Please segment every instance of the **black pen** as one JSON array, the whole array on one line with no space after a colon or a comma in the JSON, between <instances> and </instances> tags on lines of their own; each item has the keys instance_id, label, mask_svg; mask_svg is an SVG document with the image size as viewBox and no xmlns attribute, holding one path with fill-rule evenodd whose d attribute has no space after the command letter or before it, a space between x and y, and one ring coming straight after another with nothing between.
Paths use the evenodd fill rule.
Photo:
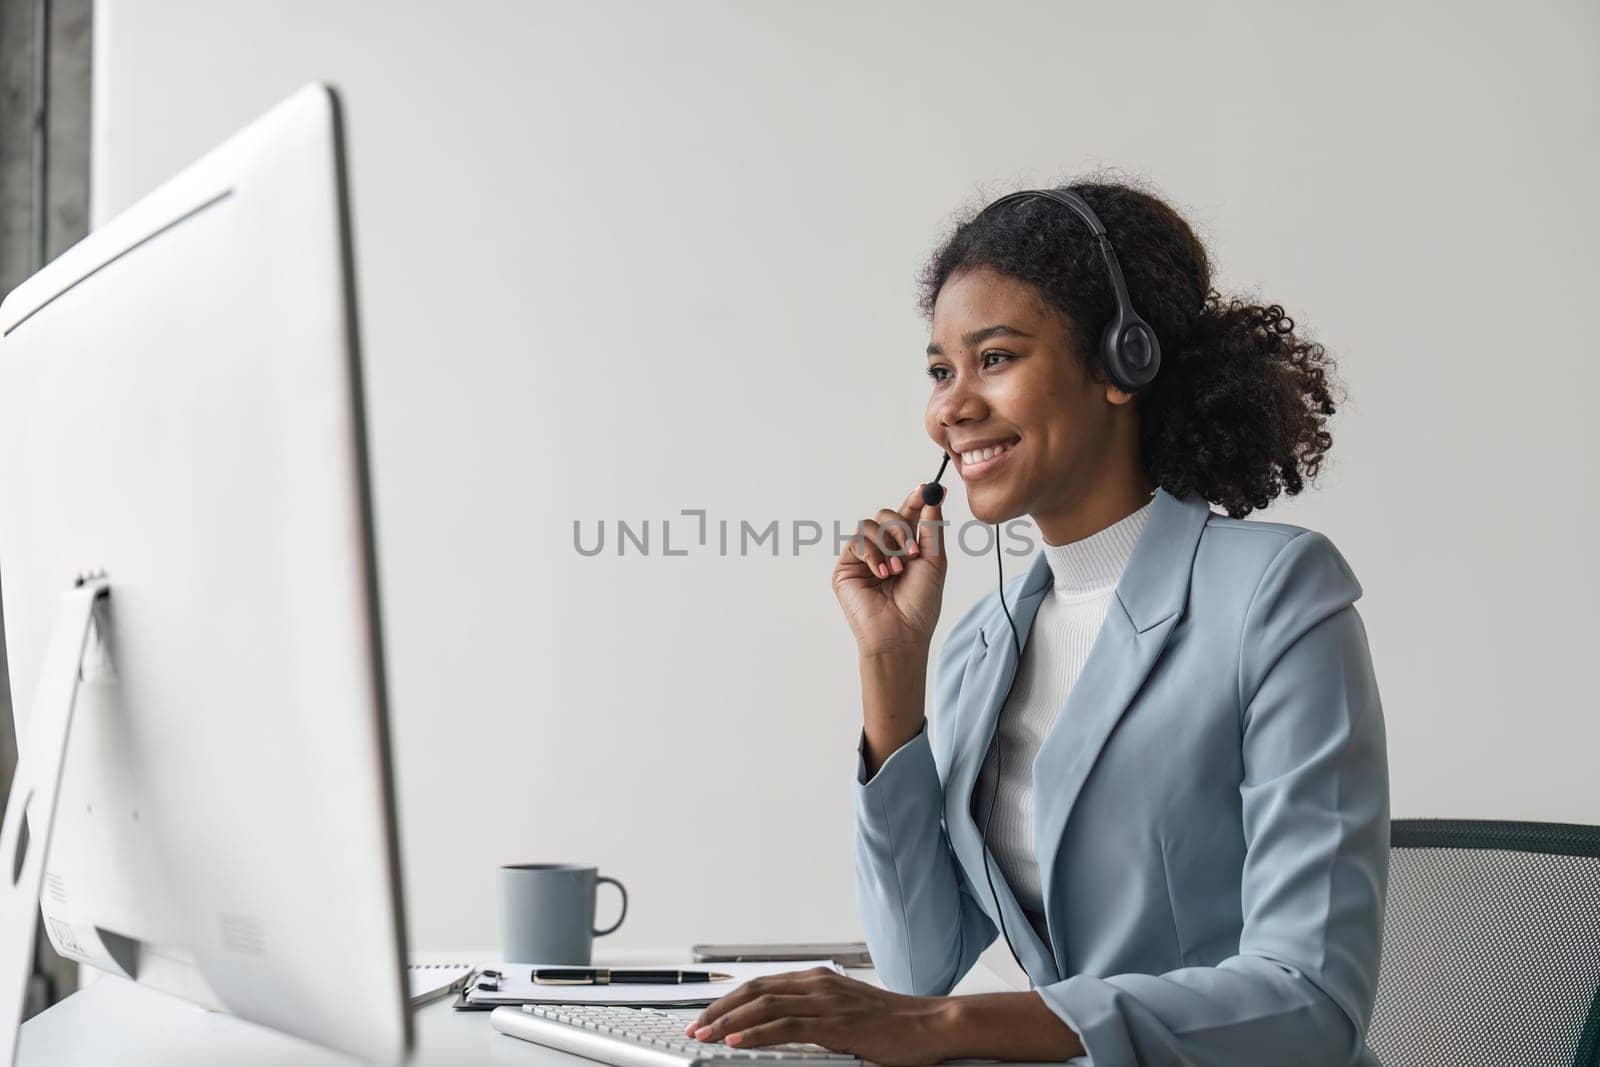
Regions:
<instances>
[{"instance_id":1,"label":"black pen","mask_svg":"<svg viewBox=\"0 0 1600 1067\"><path fill-rule=\"evenodd\" d=\"M534 968L530 979L537 984L568 985L649 984L706 983L733 979L733 975L714 972L699 971L591 968Z\"/></svg>"}]
</instances>

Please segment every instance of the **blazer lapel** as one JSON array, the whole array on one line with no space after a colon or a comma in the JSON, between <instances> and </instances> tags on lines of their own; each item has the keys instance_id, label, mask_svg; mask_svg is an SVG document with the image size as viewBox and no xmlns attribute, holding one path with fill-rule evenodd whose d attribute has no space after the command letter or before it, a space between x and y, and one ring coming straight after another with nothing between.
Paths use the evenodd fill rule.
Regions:
<instances>
[{"instance_id":1,"label":"blazer lapel","mask_svg":"<svg viewBox=\"0 0 1600 1067\"><path fill-rule=\"evenodd\" d=\"M1052 881L1055 863L1072 810L1103 747L1156 662L1186 604L1194 555L1210 509L1206 501L1196 495L1182 501L1158 488L1146 524L1123 573L1096 640L1056 722L1044 740L1033 767L1035 839L1047 914L1057 891ZM1066 931L1050 926L1055 958L1064 959Z\"/></svg>"},{"instance_id":2,"label":"blazer lapel","mask_svg":"<svg viewBox=\"0 0 1600 1067\"><path fill-rule=\"evenodd\" d=\"M980 639L965 670L965 677L955 714L949 780L945 792L945 825L951 844L975 885L980 905L988 912L992 905L984 872L985 855L980 827L972 814L972 797L983 759L991 742L1006 691L1018 667L1016 648L1006 616L998 608L980 630ZM1047 948L1038 938L997 864L990 867L995 889L995 902L1004 914L1006 930L1030 974L1054 974ZM1050 585L1050 573L1044 553L1038 552L1007 604L1017 629L1017 642L1025 647L1037 609Z\"/></svg>"},{"instance_id":3,"label":"blazer lapel","mask_svg":"<svg viewBox=\"0 0 1600 1067\"><path fill-rule=\"evenodd\" d=\"M980 629L980 642L968 671L957 712L959 728L955 735L963 739L952 755L952 792L965 810L970 810L971 793L995 729L1002 703L1018 667L1017 644L1025 647L1037 609L1050 585L1050 572L1043 552L1036 553L1014 594L1015 602L1007 601L1018 634L1015 643L1004 613L997 609Z\"/></svg>"}]
</instances>

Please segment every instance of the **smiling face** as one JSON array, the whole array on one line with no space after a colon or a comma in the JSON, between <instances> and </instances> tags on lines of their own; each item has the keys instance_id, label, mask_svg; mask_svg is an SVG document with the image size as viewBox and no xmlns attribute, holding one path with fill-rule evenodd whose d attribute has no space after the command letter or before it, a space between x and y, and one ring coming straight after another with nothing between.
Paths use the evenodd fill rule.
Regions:
<instances>
[{"instance_id":1,"label":"smiling face","mask_svg":"<svg viewBox=\"0 0 1600 1067\"><path fill-rule=\"evenodd\" d=\"M1062 544L1090 534L1139 507L1153 488L1139 463L1137 414L1130 395L1108 383L1095 381L1075 354L1064 316L1046 303L1034 286L985 267L954 273L939 290L933 313L927 370L934 381L924 420L930 437L948 453L965 484L969 508L982 522L997 523L1031 514L1048 544Z\"/></svg>"}]
</instances>

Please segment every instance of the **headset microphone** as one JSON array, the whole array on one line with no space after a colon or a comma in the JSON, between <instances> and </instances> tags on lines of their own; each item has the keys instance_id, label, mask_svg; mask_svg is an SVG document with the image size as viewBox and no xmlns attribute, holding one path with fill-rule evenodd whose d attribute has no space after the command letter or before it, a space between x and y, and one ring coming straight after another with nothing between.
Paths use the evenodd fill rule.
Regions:
<instances>
[{"instance_id":1,"label":"headset microphone","mask_svg":"<svg viewBox=\"0 0 1600 1067\"><path fill-rule=\"evenodd\" d=\"M950 458L949 454L945 453L938 472L932 482L925 484L922 489L922 500L926 506L937 506L942 502L945 492L944 487L939 482L947 467Z\"/></svg>"}]
</instances>

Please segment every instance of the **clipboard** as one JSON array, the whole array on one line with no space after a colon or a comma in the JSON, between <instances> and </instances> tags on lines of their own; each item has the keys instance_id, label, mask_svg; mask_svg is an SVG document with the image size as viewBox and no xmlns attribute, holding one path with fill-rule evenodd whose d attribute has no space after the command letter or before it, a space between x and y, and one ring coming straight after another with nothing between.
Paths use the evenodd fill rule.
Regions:
<instances>
[{"instance_id":1,"label":"clipboard","mask_svg":"<svg viewBox=\"0 0 1600 1067\"><path fill-rule=\"evenodd\" d=\"M463 995L477 979L479 972L474 966L466 964L430 963L421 964L413 963L407 966L409 1008L415 1009L451 994Z\"/></svg>"},{"instance_id":2,"label":"clipboard","mask_svg":"<svg viewBox=\"0 0 1600 1067\"><path fill-rule=\"evenodd\" d=\"M596 1005L682 1009L704 1008L752 978L824 967L842 975L845 970L828 959L785 961L741 962L718 965L717 969L733 974L735 980L703 984L640 985L626 984L596 985L536 985L531 981L532 964L496 964L483 968L458 995L451 1005L456 1011L487 1011L497 1007L531 1004L558 1005ZM680 968L686 965L674 962L656 966Z\"/></svg>"}]
</instances>

